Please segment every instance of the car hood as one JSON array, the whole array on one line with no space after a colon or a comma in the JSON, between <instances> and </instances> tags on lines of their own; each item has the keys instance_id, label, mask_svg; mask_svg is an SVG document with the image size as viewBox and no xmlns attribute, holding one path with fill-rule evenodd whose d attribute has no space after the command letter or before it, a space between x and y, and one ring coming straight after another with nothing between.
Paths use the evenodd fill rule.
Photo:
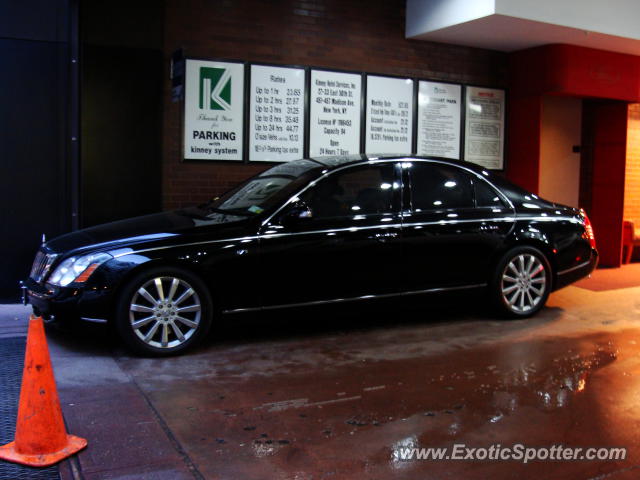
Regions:
<instances>
[{"instance_id":1,"label":"car hood","mask_svg":"<svg viewBox=\"0 0 640 480\"><path fill-rule=\"evenodd\" d=\"M45 249L54 253L68 253L72 252L98 249L106 250L136 245L175 243L179 237L184 237L184 241L192 241L205 235L209 238L223 238L227 236L240 236L248 233L253 223L249 217L208 212L204 209L197 207L171 211L131 218L95 226L73 232L54 238L45 244Z\"/></svg>"}]
</instances>

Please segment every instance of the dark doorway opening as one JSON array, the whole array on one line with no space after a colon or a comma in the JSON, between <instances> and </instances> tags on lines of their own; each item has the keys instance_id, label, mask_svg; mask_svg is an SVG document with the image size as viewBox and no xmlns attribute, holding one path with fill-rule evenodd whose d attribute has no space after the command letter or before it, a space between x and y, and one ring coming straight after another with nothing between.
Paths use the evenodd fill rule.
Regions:
<instances>
[{"instance_id":1,"label":"dark doorway opening","mask_svg":"<svg viewBox=\"0 0 640 480\"><path fill-rule=\"evenodd\" d=\"M155 212L161 210L162 122L162 91L163 69L162 38L164 11L164 2L147 0L133 3L118 0L111 2L82 2L80 8L81 42L81 137L80 226L85 227L129 217Z\"/></svg>"},{"instance_id":2,"label":"dark doorway opening","mask_svg":"<svg viewBox=\"0 0 640 480\"><path fill-rule=\"evenodd\" d=\"M129 217L155 212L161 210L161 171L162 53L158 50L86 45L83 50L81 126L81 228Z\"/></svg>"}]
</instances>

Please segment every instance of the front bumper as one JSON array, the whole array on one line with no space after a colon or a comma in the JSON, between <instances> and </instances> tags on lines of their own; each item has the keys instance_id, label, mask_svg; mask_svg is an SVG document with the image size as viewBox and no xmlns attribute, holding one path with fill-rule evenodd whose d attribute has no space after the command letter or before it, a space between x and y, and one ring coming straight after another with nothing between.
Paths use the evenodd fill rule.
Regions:
<instances>
[{"instance_id":1,"label":"front bumper","mask_svg":"<svg viewBox=\"0 0 640 480\"><path fill-rule=\"evenodd\" d=\"M111 315L110 291L94 288L55 287L41 284L30 278L21 283L23 303L32 305L35 314L41 316L47 320L54 318L58 320L83 319L101 322L107 321Z\"/></svg>"}]
</instances>

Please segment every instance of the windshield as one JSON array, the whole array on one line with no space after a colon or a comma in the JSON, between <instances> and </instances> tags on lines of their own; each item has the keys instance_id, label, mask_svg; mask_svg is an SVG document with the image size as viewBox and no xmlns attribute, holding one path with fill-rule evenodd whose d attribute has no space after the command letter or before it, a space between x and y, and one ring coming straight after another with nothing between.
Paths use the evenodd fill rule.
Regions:
<instances>
[{"instance_id":1,"label":"windshield","mask_svg":"<svg viewBox=\"0 0 640 480\"><path fill-rule=\"evenodd\" d=\"M283 197L294 193L292 191L298 183L303 182L302 177L309 172L315 169L321 168L321 164L308 160L298 160L275 166L260 174L208 204L207 208L220 213L224 213L247 216L258 215L276 203Z\"/></svg>"}]
</instances>

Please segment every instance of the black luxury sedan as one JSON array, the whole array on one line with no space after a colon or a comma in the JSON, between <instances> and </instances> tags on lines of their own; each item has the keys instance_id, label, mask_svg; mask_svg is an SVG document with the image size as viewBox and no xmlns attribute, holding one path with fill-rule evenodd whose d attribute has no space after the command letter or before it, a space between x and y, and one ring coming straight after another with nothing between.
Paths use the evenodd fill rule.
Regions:
<instances>
[{"instance_id":1,"label":"black luxury sedan","mask_svg":"<svg viewBox=\"0 0 640 480\"><path fill-rule=\"evenodd\" d=\"M549 293L591 273L597 262L595 240L589 220L583 211L546 201L473 164L442 159L394 155L373 156L359 155L298 160L278 165L254 177L219 198L199 206L110 223L63 235L43 244L37 254L29 277L23 284L23 294L36 313L48 318L76 318L112 322L127 345L142 354L165 355L181 352L203 338L220 314L419 294L449 290L485 288L492 303L502 316L527 317L543 308Z\"/></svg>"}]
</instances>

